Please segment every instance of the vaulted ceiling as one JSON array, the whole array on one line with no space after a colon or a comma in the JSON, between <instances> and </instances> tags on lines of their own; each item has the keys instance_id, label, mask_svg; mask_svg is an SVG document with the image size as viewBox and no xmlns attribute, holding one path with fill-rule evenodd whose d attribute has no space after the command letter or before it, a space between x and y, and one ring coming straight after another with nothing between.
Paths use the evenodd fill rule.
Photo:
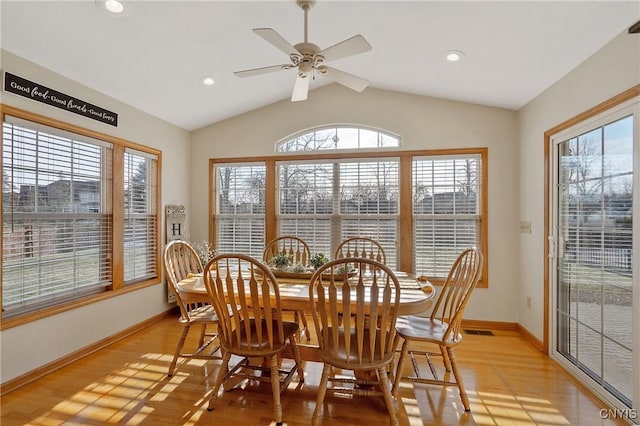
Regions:
<instances>
[{"instance_id":1,"label":"vaulted ceiling","mask_svg":"<svg viewBox=\"0 0 640 426\"><path fill-rule=\"evenodd\" d=\"M236 78L234 71L286 63L288 56L252 32L253 28L271 27L293 45L304 40L304 14L294 1L125 1L125 13L117 17L104 12L96 1L25 1L3 0L0 4L2 48L107 95L188 130L192 130L291 97L296 69L284 70L247 78ZM308 14L308 40L323 49L356 34L362 34L373 47L371 51L330 63L334 68L368 79L371 87L514 109L520 108L640 19L640 1L361 1L319 0ZM459 50L465 53L463 60L453 63L443 59L448 50ZM313 89L332 82L319 75L311 84L309 98L313 99ZM203 86L199 80L207 74L216 79L213 86Z\"/></svg>"}]
</instances>

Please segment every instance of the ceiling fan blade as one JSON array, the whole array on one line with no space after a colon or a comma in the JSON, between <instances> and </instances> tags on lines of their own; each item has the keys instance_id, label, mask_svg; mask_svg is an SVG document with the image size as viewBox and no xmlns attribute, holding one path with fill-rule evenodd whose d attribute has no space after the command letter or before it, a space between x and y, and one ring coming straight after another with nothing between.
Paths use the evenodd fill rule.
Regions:
<instances>
[{"instance_id":1,"label":"ceiling fan blade","mask_svg":"<svg viewBox=\"0 0 640 426\"><path fill-rule=\"evenodd\" d=\"M293 102L306 100L308 96L308 90L309 86L310 74L299 73L296 79L291 99Z\"/></svg>"},{"instance_id":2,"label":"ceiling fan blade","mask_svg":"<svg viewBox=\"0 0 640 426\"><path fill-rule=\"evenodd\" d=\"M350 56L351 56L366 52L372 49L371 45L366 40L362 35L357 35L338 43L319 52L318 54L324 57L326 62L335 60Z\"/></svg>"},{"instance_id":3,"label":"ceiling fan blade","mask_svg":"<svg viewBox=\"0 0 640 426\"><path fill-rule=\"evenodd\" d=\"M285 53L289 56L293 54L300 55L300 52L296 49L285 39L278 33L274 30L270 28L257 28L252 31L274 46Z\"/></svg>"},{"instance_id":4,"label":"ceiling fan blade","mask_svg":"<svg viewBox=\"0 0 640 426\"><path fill-rule=\"evenodd\" d=\"M360 77L329 67L325 66L323 75L342 85L351 89L355 91L361 92L369 85L369 81Z\"/></svg>"},{"instance_id":5,"label":"ceiling fan blade","mask_svg":"<svg viewBox=\"0 0 640 426\"><path fill-rule=\"evenodd\" d=\"M280 70L286 70L291 68L294 66L291 64L284 64L278 65L271 66L252 69L238 71L233 73L238 77L248 77L268 73Z\"/></svg>"}]
</instances>

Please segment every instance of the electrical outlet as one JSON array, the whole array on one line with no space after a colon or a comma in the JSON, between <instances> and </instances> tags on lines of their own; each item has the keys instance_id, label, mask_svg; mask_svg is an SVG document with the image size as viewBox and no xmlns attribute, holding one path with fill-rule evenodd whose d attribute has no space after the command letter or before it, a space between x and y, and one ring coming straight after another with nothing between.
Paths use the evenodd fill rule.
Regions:
<instances>
[{"instance_id":1,"label":"electrical outlet","mask_svg":"<svg viewBox=\"0 0 640 426\"><path fill-rule=\"evenodd\" d=\"M528 309L531 309L532 307L532 299L529 295L526 300L526 304Z\"/></svg>"}]
</instances>

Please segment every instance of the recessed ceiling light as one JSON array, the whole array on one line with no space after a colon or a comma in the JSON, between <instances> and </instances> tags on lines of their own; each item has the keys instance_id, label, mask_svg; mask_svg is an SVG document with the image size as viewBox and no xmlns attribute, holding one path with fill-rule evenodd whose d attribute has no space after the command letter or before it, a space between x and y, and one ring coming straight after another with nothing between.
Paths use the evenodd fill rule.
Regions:
<instances>
[{"instance_id":1,"label":"recessed ceiling light","mask_svg":"<svg viewBox=\"0 0 640 426\"><path fill-rule=\"evenodd\" d=\"M215 81L212 76L204 76L200 78L200 82L204 85L206 86L210 86L214 85Z\"/></svg>"},{"instance_id":2,"label":"recessed ceiling light","mask_svg":"<svg viewBox=\"0 0 640 426\"><path fill-rule=\"evenodd\" d=\"M104 4L105 7L109 12L117 14L122 13L124 10L124 5L121 1L115 0L106 0Z\"/></svg>"},{"instance_id":3,"label":"recessed ceiling light","mask_svg":"<svg viewBox=\"0 0 640 426\"><path fill-rule=\"evenodd\" d=\"M461 51L457 50L451 50L446 52L446 57L447 61L454 62L460 61L465 55L465 53Z\"/></svg>"},{"instance_id":4,"label":"recessed ceiling light","mask_svg":"<svg viewBox=\"0 0 640 426\"><path fill-rule=\"evenodd\" d=\"M107 14L111 16L128 16L131 11L131 3L127 3L125 6L125 2L121 0L95 0L95 4L98 9L103 13Z\"/></svg>"}]
</instances>

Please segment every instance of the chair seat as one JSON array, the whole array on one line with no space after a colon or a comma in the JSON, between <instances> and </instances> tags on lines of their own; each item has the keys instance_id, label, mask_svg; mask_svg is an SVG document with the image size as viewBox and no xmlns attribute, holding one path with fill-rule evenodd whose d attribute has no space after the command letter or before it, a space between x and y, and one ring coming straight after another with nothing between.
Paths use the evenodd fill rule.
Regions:
<instances>
[{"instance_id":1,"label":"chair seat","mask_svg":"<svg viewBox=\"0 0 640 426\"><path fill-rule=\"evenodd\" d=\"M427 317L415 316L405 316L398 318L396 325L397 333L404 339L435 343L439 343L443 342L449 346L457 344L462 341L461 333L453 334L444 341L444 336L449 324L440 320Z\"/></svg>"},{"instance_id":2,"label":"chair seat","mask_svg":"<svg viewBox=\"0 0 640 426\"><path fill-rule=\"evenodd\" d=\"M299 327L298 323L285 321L281 321L284 335L281 339L278 333L277 321L273 320L272 329L274 334L273 343L273 347L270 348L268 341L270 339L258 339L256 324L252 318L249 328L251 332L250 336L247 335L244 320L240 324L241 332L240 337L235 333L231 336L229 349L233 353L243 356L251 356L253 352L260 351L260 356L264 356L279 352L287 345L287 340L298 331ZM261 323L261 333L266 336L267 330L266 323Z\"/></svg>"},{"instance_id":3,"label":"chair seat","mask_svg":"<svg viewBox=\"0 0 640 426\"><path fill-rule=\"evenodd\" d=\"M362 353L357 352L360 345L358 345L356 332L352 330L349 337L349 350L347 353L344 334L344 328L338 328L339 342L337 346L330 345L331 350L320 350L320 358L325 362L330 361L331 364L339 368L362 370L368 370L380 367L385 365L392 361L394 354L387 351L382 351L380 347L381 343L380 339L375 339L375 343L372 354L370 345L368 343L370 335L368 328L361 336L365 343L362 347ZM332 328L328 328L329 336L333 332ZM383 352L387 352L386 354L382 355Z\"/></svg>"}]
</instances>

